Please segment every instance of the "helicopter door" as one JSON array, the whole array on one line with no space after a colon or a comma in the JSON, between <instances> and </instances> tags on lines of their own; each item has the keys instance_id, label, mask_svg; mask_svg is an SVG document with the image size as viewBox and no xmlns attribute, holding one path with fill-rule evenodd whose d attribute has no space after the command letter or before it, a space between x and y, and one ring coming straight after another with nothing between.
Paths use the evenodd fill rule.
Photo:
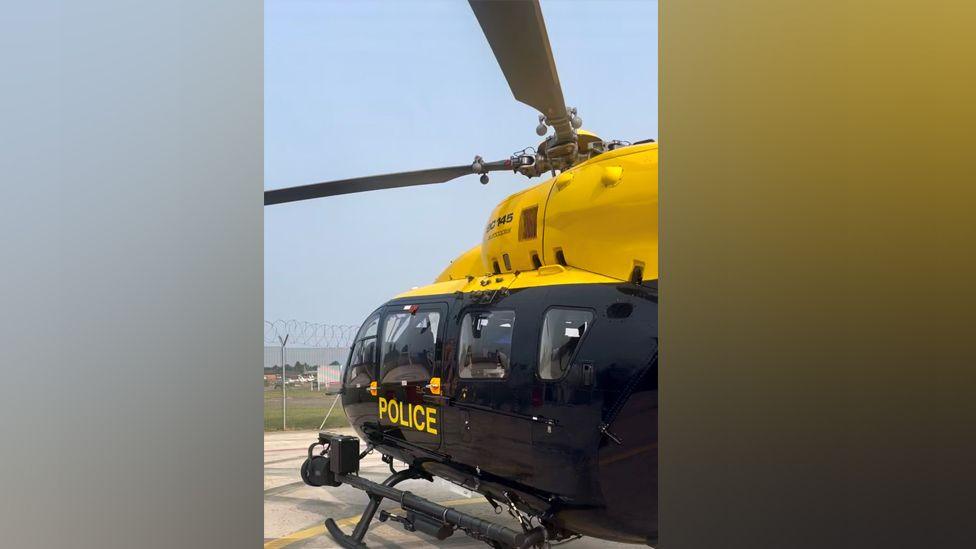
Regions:
<instances>
[{"instance_id":1,"label":"helicopter door","mask_svg":"<svg viewBox=\"0 0 976 549\"><path fill-rule=\"evenodd\" d=\"M374 312L364 323L357 334L348 358L348 362L342 372L343 406L347 416L353 421L356 428L361 429L364 422L375 421L376 414L375 399L369 392L371 381L375 378L377 366L377 335L380 316L380 312Z\"/></svg>"},{"instance_id":2,"label":"helicopter door","mask_svg":"<svg viewBox=\"0 0 976 549\"><path fill-rule=\"evenodd\" d=\"M438 303L387 307L384 316L380 349L380 366L377 397L380 426L385 432L409 445L431 450L439 449L441 438L440 408L424 398L425 389L440 367L440 356L447 315L447 305Z\"/></svg>"},{"instance_id":3,"label":"helicopter door","mask_svg":"<svg viewBox=\"0 0 976 549\"><path fill-rule=\"evenodd\" d=\"M580 448L585 447L586 439L597 427L589 427L589 422L593 421L593 394L595 382L595 346L585 347L584 342L588 341L595 319L595 311L588 308L561 306L552 306L546 310L543 316L537 358L537 374L539 381L533 396L535 410L543 416L560 418L561 424L554 427L538 424L533 426L532 440L535 447L553 454L554 459L567 459L567 464L588 458L583 454L579 454ZM602 348L610 348L620 344L608 340ZM551 475L553 484L559 480L557 475ZM539 475L548 475L549 471L540 471ZM578 429L566 428L577 425Z\"/></svg>"},{"instance_id":4,"label":"helicopter door","mask_svg":"<svg viewBox=\"0 0 976 549\"><path fill-rule=\"evenodd\" d=\"M518 476L520 470L519 457L525 455L523 446L530 440L529 421L512 413L517 392L512 389L520 384L513 377L513 340L515 336L516 314L514 309L483 309L479 307L466 310L461 314L457 354L457 384L452 397L451 436L457 436L459 452L465 453L464 459L494 474Z\"/></svg>"}]
</instances>

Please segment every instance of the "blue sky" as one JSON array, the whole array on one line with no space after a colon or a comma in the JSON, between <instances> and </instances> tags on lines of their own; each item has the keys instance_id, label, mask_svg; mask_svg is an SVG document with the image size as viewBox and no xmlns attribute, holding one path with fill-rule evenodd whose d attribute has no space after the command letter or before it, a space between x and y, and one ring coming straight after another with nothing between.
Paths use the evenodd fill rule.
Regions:
<instances>
[{"instance_id":1,"label":"blue sky","mask_svg":"<svg viewBox=\"0 0 976 549\"><path fill-rule=\"evenodd\" d=\"M463 164L479 153L487 160L502 159L541 140L536 136L537 112L515 100L466 1L355 2L312 0L268 0L265 6L265 187L273 188L366 175ZM438 185L362 193L265 208L265 318L358 325L369 312L400 291L428 283L458 254L479 243L489 212L504 197L538 181L508 173L495 173L486 187L473 176ZM584 127L607 139L638 140L657 137L657 1L575 1L541 2L567 105L578 107Z\"/></svg>"}]
</instances>

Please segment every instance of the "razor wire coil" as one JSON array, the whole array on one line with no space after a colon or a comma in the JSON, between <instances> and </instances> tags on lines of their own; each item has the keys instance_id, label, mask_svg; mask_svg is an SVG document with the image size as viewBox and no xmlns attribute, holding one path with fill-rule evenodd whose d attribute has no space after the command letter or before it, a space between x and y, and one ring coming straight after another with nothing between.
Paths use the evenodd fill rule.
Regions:
<instances>
[{"instance_id":1,"label":"razor wire coil","mask_svg":"<svg viewBox=\"0 0 976 549\"><path fill-rule=\"evenodd\" d=\"M337 325L295 320L283 320L279 319L273 321L265 320L264 325L264 344L270 346L280 346L283 339L288 335L287 346L294 346L324 348L346 348L351 346L355 337L358 327L349 325Z\"/></svg>"}]
</instances>

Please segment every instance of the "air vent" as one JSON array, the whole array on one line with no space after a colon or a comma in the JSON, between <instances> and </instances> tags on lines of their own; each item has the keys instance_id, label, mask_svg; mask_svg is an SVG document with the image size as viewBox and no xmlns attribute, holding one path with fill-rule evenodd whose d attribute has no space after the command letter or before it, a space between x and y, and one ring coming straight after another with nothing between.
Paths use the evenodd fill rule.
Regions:
<instances>
[{"instance_id":1,"label":"air vent","mask_svg":"<svg viewBox=\"0 0 976 549\"><path fill-rule=\"evenodd\" d=\"M566 266L568 265L566 261L565 256L561 248L555 248L554 252L556 260L559 265Z\"/></svg>"},{"instance_id":2,"label":"air vent","mask_svg":"<svg viewBox=\"0 0 976 549\"><path fill-rule=\"evenodd\" d=\"M620 319L629 317L633 311L633 305L629 303L614 303L607 308L607 317L613 319Z\"/></svg>"},{"instance_id":3,"label":"air vent","mask_svg":"<svg viewBox=\"0 0 976 549\"><path fill-rule=\"evenodd\" d=\"M532 263L535 269L538 269L542 267L542 263L537 253L533 252L531 256Z\"/></svg>"},{"instance_id":4,"label":"air vent","mask_svg":"<svg viewBox=\"0 0 976 549\"><path fill-rule=\"evenodd\" d=\"M506 252L502 257L506 272L507 271L511 271L512 269L510 260L509 256Z\"/></svg>"},{"instance_id":5,"label":"air vent","mask_svg":"<svg viewBox=\"0 0 976 549\"><path fill-rule=\"evenodd\" d=\"M501 274L501 271L497 260L493 260L493 274Z\"/></svg>"},{"instance_id":6,"label":"air vent","mask_svg":"<svg viewBox=\"0 0 976 549\"><path fill-rule=\"evenodd\" d=\"M641 284L643 280L643 265L635 265L632 271L630 279L632 283L637 284Z\"/></svg>"},{"instance_id":7,"label":"air vent","mask_svg":"<svg viewBox=\"0 0 976 549\"><path fill-rule=\"evenodd\" d=\"M521 210L519 233L519 241L531 240L537 238L538 205L537 205Z\"/></svg>"}]
</instances>

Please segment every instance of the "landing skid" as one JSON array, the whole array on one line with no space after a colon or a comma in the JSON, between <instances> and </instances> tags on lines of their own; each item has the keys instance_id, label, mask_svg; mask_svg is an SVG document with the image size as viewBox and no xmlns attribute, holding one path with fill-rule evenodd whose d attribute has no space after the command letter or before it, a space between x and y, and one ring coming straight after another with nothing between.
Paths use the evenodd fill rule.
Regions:
<instances>
[{"instance_id":1,"label":"landing skid","mask_svg":"<svg viewBox=\"0 0 976 549\"><path fill-rule=\"evenodd\" d=\"M325 521L325 526L331 537L345 549L366 549L366 545L362 541L371 522L382 501L383 497L370 494L370 500L354 530L352 535L346 535L331 517ZM387 478L382 485L391 488L402 481L421 478L415 471L408 469L394 474Z\"/></svg>"},{"instance_id":2,"label":"landing skid","mask_svg":"<svg viewBox=\"0 0 976 549\"><path fill-rule=\"evenodd\" d=\"M302 478L308 484L314 486L337 486L345 484L362 490L371 498L352 534L346 535L332 518L325 520L325 526L331 537L341 546L347 549L367 549L363 539L384 497L398 503L406 515L400 516L384 511L380 512L379 521L399 522L407 531L420 532L440 540L446 539L458 530L497 549L525 549L546 544L548 532L543 525L519 532L506 527L436 503L393 487L403 481L413 479L433 480L429 474L413 468L395 472L381 484L370 481L358 475L359 461L368 451L360 453L358 438L319 432L319 442L309 447L309 459L302 465ZM320 446L324 449L317 455L313 455L313 449Z\"/></svg>"}]
</instances>

